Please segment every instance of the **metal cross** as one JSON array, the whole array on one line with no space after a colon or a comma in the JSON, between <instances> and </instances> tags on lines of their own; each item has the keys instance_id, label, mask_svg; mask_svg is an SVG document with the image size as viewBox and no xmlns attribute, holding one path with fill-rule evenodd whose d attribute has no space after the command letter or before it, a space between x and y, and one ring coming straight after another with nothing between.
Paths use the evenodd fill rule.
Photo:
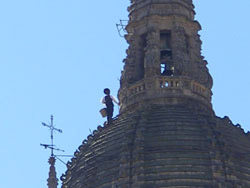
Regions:
<instances>
[{"instance_id":1,"label":"metal cross","mask_svg":"<svg viewBox=\"0 0 250 188\"><path fill-rule=\"evenodd\" d=\"M56 131L60 133L62 133L62 130L60 129L55 128L53 122L53 115L51 115L51 121L50 125L45 124L47 123L42 122L42 125L49 128L50 130L51 138L50 136L51 140L51 144L41 144L39 145L43 146L46 150L47 148L51 150L51 156L54 157L54 150L60 151L64 152L65 151L55 147L54 142L54 132Z\"/></svg>"}]
</instances>

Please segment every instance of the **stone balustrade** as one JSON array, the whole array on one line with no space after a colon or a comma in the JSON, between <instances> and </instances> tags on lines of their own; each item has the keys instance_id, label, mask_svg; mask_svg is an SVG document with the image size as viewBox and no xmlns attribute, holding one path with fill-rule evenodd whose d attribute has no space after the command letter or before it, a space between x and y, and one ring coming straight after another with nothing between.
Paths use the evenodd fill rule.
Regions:
<instances>
[{"instance_id":1,"label":"stone balustrade","mask_svg":"<svg viewBox=\"0 0 250 188\"><path fill-rule=\"evenodd\" d=\"M171 97L183 95L181 96L186 97L190 97L196 99L201 100L208 104L210 104L212 93L210 90L201 84L187 77L179 76L168 76L170 77L163 76L160 76L149 79L145 79L140 81L125 89L119 91L119 98L122 104L125 103L133 104L140 101L139 100L149 99L153 96L155 98L166 98ZM154 90L154 93L148 94L148 92Z\"/></svg>"},{"instance_id":2,"label":"stone balustrade","mask_svg":"<svg viewBox=\"0 0 250 188\"><path fill-rule=\"evenodd\" d=\"M205 87L197 82L183 77L160 77L159 80L161 90L162 89L173 88L188 89L190 90L194 93L198 94L203 97L206 98L210 99L211 95L211 94L210 90Z\"/></svg>"},{"instance_id":3,"label":"stone balustrade","mask_svg":"<svg viewBox=\"0 0 250 188\"><path fill-rule=\"evenodd\" d=\"M168 77L163 77L159 79L160 83L160 88L170 88L177 87L175 88L181 87L180 83L180 79L176 78Z\"/></svg>"},{"instance_id":4,"label":"stone balustrade","mask_svg":"<svg viewBox=\"0 0 250 188\"><path fill-rule=\"evenodd\" d=\"M135 95L144 91L145 91L145 83L143 82L141 82L137 84L130 87L127 93L127 96L130 96Z\"/></svg>"}]
</instances>

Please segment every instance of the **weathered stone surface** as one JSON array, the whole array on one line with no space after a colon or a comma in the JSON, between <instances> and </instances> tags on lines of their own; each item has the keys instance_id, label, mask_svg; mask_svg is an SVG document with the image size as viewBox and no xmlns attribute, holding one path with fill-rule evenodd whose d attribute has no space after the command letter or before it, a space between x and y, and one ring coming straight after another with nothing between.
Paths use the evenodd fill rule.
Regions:
<instances>
[{"instance_id":1,"label":"weathered stone surface","mask_svg":"<svg viewBox=\"0 0 250 188\"><path fill-rule=\"evenodd\" d=\"M204 115L197 111L192 111L188 105L168 105L146 107L130 115L122 114L115 120L113 125L105 127L97 133L97 137L85 147L77 157L72 167L68 169L68 174L70 171L70 180L65 179L63 187L72 188L93 187L97 188L114 187L125 187L129 188L140 187L223 187L230 187L233 182L241 182L242 186L250 187L250 161L247 153L250 153L249 142L249 138L240 128L233 125L229 122L210 114Z\"/></svg>"}]
</instances>

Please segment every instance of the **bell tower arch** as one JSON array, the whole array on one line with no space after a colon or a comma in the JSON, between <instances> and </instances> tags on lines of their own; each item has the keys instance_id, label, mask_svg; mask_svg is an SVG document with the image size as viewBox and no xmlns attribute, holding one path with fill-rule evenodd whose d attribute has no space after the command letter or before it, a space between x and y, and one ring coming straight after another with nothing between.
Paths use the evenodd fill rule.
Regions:
<instances>
[{"instance_id":1,"label":"bell tower arch","mask_svg":"<svg viewBox=\"0 0 250 188\"><path fill-rule=\"evenodd\" d=\"M129 45L127 51L127 56L124 60L124 67L121 78L121 87L119 91L119 98L121 102L121 112L128 110L132 110L141 105L147 104L147 102L154 103L182 103L189 100L195 100L212 111L211 103L212 89L212 79L207 68L207 62L201 54L201 41L198 33L201 28L200 24L194 20L194 7L191 0L131 0L131 4L128 8L129 14L129 21L126 29L128 33L125 37Z\"/></svg>"}]
</instances>

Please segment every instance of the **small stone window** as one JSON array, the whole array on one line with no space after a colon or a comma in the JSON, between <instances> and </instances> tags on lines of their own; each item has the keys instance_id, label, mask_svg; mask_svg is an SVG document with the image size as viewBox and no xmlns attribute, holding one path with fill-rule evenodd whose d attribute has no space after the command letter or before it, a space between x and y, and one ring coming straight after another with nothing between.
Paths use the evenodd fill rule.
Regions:
<instances>
[{"instance_id":1,"label":"small stone window","mask_svg":"<svg viewBox=\"0 0 250 188\"><path fill-rule=\"evenodd\" d=\"M161 50L167 50L171 51L171 31L164 31L160 33L160 46Z\"/></svg>"}]
</instances>

